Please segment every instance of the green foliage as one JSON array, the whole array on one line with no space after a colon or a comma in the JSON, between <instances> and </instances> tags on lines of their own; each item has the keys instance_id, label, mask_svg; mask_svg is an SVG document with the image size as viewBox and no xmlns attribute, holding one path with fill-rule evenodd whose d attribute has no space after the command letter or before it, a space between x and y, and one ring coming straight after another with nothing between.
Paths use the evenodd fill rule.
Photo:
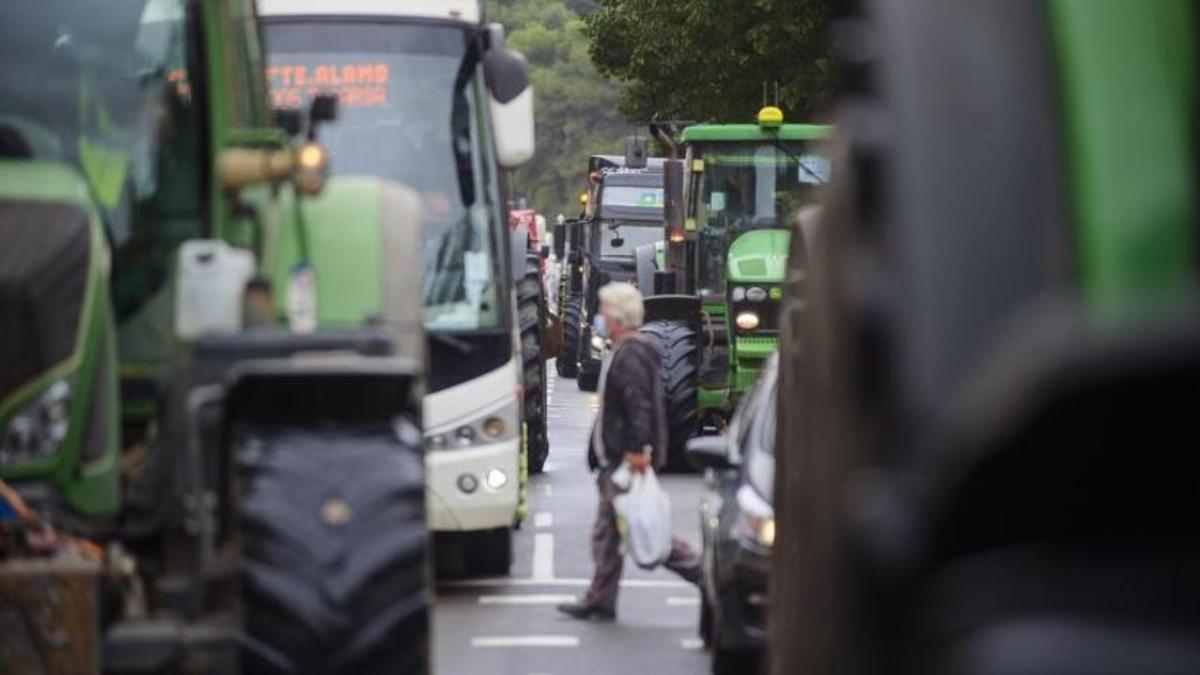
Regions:
<instances>
[{"instance_id":1,"label":"green foliage","mask_svg":"<svg viewBox=\"0 0 1200 675\"><path fill-rule=\"evenodd\" d=\"M578 212L577 194L585 179L587 157L592 154L622 152L624 138L633 128L619 111L619 89L598 73L589 56L583 21L578 13L594 8L591 0L488 0L485 5L487 21L505 24L510 47L520 51L529 59L535 94L535 113L537 120L537 153L531 162L516 172L513 182L517 194L528 197L531 206L551 218L560 212L570 216Z\"/></svg>"},{"instance_id":2,"label":"green foliage","mask_svg":"<svg viewBox=\"0 0 1200 675\"><path fill-rule=\"evenodd\" d=\"M677 120L735 122L752 121L763 100L763 82L779 83L779 102L789 121L809 121L827 106L832 93L833 67L824 36L834 0L598 0L599 9L585 17L585 33L591 40L590 54L602 73L622 82L621 110L632 118L644 120ZM774 84L770 85L770 102L774 102Z\"/></svg>"}]
</instances>

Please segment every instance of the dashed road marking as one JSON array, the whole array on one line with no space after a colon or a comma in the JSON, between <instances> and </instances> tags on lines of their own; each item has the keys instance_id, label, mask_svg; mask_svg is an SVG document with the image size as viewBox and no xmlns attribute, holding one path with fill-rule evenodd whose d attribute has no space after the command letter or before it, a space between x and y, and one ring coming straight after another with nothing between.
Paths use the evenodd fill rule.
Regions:
<instances>
[{"instance_id":1,"label":"dashed road marking","mask_svg":"<svg viewBox=\"0 0 1200 675\"><path fill-rule=\"evenodd\" d=\"M591 579L585 578L519 578L493 577L444 581L438 585L447 588L491 588L536 586L555 587L588 587L591 583ZM632 588L661 589L684 589L695 588L692 584L682 581L650 579L623 579L620 583L621 587Z\"/></svg>"},{"instance_id":2,"label":"dashed road marking","mask_svg":"<svg viewBox=\"0 0 1200 675\"><path fill-rule=\"evenodd\" d=\"M573 595L551 594L537 594L515 595L481 595L478 599L479 605L555 605L570 602L576 599Z\"/></svg>"},{"instance_id":3,"label":"dashed road marking","mask_svg":"<svg viewBox=\"0 0 1200 675\"><path fill-rule=\"evenodd\" d=\"M534 516L534 528L549 528L553 527L553 513L549 512L537 512Z\"/></svg>"},{"instance_id":4,"label":"dashed road marking","mask_svg":"<svg viewBox=\"0 0 1200 675\"><path fill-rule=\"evenodd\" d=\"M471 646L478 648L544 647L579 647L579 640L578 636L556 635L522 635L520 636L489 636L475 637L471 639Z\"/></svg>"},{"instance_id":5,"label":"dashed road marking","mask_svg":"<svg viewBox=\"0 0 1200 675\"><path fill-rule=\"evenodd\" d=\"M681 647L686 650L698 650L703 649L703 641L699 638L685 638L681 640Z\"/></svg>"},{"instance_id":6,"label":"dashed road marking","mask_svg":"<svg viewBox=\"0 0 1200 675\"><path fill-rule=\"evenodd\" d=\"M533 560L532 567L532 579L554 579L554 535L549 533L537 533L534 538Z\"/></svg>"},{"instance_id":7,"label":"dashed road marking","mask_svg":"<svg viewBox=\"0 0 1200 675\"><path fill-rule=\"evenodd\" d=\"M666 604L669 606L696 606L700 605L700 597L683 597L673 596L666 599Z\"/></svg>"}]
</instances>

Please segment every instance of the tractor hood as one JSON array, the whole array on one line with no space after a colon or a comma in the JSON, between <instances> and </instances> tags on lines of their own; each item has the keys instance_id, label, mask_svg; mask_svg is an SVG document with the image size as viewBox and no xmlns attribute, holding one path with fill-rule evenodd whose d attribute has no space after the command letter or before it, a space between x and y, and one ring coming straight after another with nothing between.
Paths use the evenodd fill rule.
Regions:
<instances>
[{"instance_id":1,"label":"tractor hood","mask_svg":"<svg viewBox=\"0 0 1200 675\"><path fill-rule=\"evenodd\" d=\"M316 276L318 325L325 328L361 326L365 321L381 320L394 328L398 338L397 351L400 356L422 359L421 298L420 274L413 271L422 269L420 251L419 199L411 189L390 181L367 177L340 177L331 179L319 196L305 199L302 204L312 268ZM279 227L278 242L268 267L280 312L287 308L287 291L292 273L300 261L300 248L296 230L289 218Z\"/></svg>"},{"instance_id":2,"label":"tractor hood","mask_svg":"<svg viewBox=\"0 0 1200 675\"><path fill-rule=\"evenodd\" d=\"M783 281L786 274L788 253L791 235L790 231L778 229L762 229L747 232L736 238L730 246L727 255L727 279L732 282L747 282L774 283Z\"/></svg>"}]
</instances>

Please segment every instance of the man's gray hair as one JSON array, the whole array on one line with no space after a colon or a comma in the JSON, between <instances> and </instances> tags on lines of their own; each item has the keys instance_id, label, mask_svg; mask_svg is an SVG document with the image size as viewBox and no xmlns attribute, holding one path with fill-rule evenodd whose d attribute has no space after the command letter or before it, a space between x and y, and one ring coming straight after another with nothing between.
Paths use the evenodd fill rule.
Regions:
<instances>
[{"instance_id":1,"label":"man's gray hair","mask_svg":"<svg viewBox=\"0 0 1200 675\"><path fill-rule=\"evenodd\" d=\"M644 311L643 296L636 286L625 282L615 282L604 285L599 291L599 299L608 309L610 315L628 329L636 329L642 325L644 317Z\"/></svg>"}]
</instances>

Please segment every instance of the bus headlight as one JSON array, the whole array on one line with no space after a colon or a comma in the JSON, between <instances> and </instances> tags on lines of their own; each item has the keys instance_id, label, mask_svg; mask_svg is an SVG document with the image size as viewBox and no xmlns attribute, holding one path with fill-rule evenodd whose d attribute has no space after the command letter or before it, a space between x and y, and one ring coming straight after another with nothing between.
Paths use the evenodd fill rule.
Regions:
<instances>
[{"instance_id":1,"label":"bus headlight","mask_svg":"<svg viewBox=\"0 0 1200 675\"><path fill-rule=\"evenodd\" d=\"M0 443L0 465L8 465L49 456L55 452L69 431L69 409L71 394L71 383L63 378L55 382L36 399L15 414L10 420Z\"/></svg>"},{"instance_id":2,"label":"bus headlight","mask_svg":"<svg viewBox=\"0 0 1200 675\"><path fill-rule=\"evenodd\" d=\"M745 294L748 301L755 302L761 302L767 300L768 294L766 290L760 287L752 287L747 289Z\"/></svg>"},{"instance_id":3,"label":"bus headlight","mask_svg":"<svg viewBox=\"0 0 1200 675\"><path fill-rule=\"evenodd\" d=\"M756 312L746 311L737 315L735 320L738 328L744 330L754 330L760 325L760 319Z\"/></svg>"},{"instance_id":4,"label":"bus headlight","mask_svg":"<svg viewBox=\"0 0 1200 675\"><path fill-rule=\"evenodd\" d=\"M485 480L487 487L494 490L498 490L508 483L508 477L506 473L499 469L491 469L486 475Z\"/></svg>"},{"instance_id":5,"label":"bus headlight","mask_svg":"<svg viewBox=\"0 0 1200 675\"><path fill-rule=\"evenodd\" d=\"M435 428L425 430L424 442L426 451L451 451L513 440L519 437L521 426L519 422L519 394L515 394L512 398L484 408L471 417Z\"/></svg>"},{"instance_id":6,"label":"bus headlight","mask_svg":"<svg viewBox=\"0 0 1200 675\"><path fill-rule=\"evenodd\" d=\"M746 295L746 288L738 286L740 287L734 287L731 292L731 298L733 302L740 302L744 300Z\"/></svg>"}]
</instances>

